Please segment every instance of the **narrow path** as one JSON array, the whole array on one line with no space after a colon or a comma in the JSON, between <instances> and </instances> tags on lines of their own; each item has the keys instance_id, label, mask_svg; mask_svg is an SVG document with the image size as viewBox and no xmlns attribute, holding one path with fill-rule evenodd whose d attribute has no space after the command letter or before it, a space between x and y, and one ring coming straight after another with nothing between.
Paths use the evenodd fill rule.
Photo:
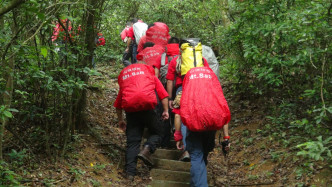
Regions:
<instances>
[{"instance_id":1,"label":"narrow path","mask_svg":"<svg viewBox=\"0 0 332 187\"><path fill-rule=\"evenodd\" d=\"M232 113L232 119L230 127L231 136L231 150L227 161L222 155L221 147L218 143L219 134L217 132L216 141L216 147L209 155L209 163L207 167L210 186L293 186L300 184L304 181L308 184L312 183L317 185L330 181L331 169L327 168L318 168L316 173L309 177L304 173L300 173L305 161L302 157L298 157L292 148L285 146L284 141L275 138L272 133L274 128L266 118L262 102L252 103L233 96L229 96L229 103ZM119 88L116 79L123 65L114 63L110 65L99 67L98 71L102 73L102 76L93 77L90 84L92 88L98 88L89 91L89 124L99 133L106 144L110 146L111 151L105 150L110 157L111 161L116 163L116 172L119 177L117 182L113 182L113 186L134 186L145 187L149 185L153 187L174 186L189 186L190 180L190 163L185 163L177 161L181 154L181 151L175 150L175 145L173 150L158 149L154 155L155 167L151 170L139 161L137 166L138 172L134 182L127 181L124 177L124 151L126 143L125 134L118 128L116 112L113 106ZM228 93L227 84L224 87L224 93Z\"/></svg>"},{"instance_id":2,"label":"narrow path","mask_svg":"<svg viewBox=\"0 0 332 187\"><path fill-rule=\"evenodd\" d=\"M154 167L150 170L150 175L152 179L151 184L152 187L185 187L190 186L190 180L191 178L190 173L190 169L191 165L190 162L184 162L178 161L182 153L183 152L178 150L172 149L157 149L153 155L154 159ZM209 182L209 186L214 186L214 182L211 176ZM173 144L175 149L175 143L176 142L172 141L172 146Z\"/></svg>"}]
</instances>

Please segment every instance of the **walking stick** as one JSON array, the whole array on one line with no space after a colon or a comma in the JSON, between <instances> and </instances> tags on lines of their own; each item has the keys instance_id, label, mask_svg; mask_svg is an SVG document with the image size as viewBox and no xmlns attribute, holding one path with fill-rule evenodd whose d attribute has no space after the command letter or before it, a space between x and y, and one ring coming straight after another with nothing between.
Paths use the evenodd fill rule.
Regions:
<instances>
[{"instance_id":1,"label":"walking stick","mask_svg":"<svg viewBox=\"0 0 332 187\"><path fill-rule=\"evenodd\" d=\"M225 140L222 142L220 141L221 137L221 134L219 134L219 144L223 145L222 146L222 150L225 160L227 169L226 167L226 178L227 184L225 185L229 186L230 182L229 181L229 174L228 176L229 170L229 161L228 157L229 151L226 150L226 148L229 144L229 140Z\"/></svg>"}]
</instances>

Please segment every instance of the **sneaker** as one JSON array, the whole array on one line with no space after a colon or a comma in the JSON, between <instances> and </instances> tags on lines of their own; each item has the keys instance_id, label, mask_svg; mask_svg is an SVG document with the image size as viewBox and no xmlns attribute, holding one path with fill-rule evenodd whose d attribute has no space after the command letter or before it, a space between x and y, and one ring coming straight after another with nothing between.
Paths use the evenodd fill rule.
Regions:
<instances>
[{"instance_id":1,"label":"sneaker","mask_svg":"<svg viewBox=\"0 0 332 187\"><path fill-rule=\"evenodd\" d=\"M188 152L189 151L185 151L181 156L179 159L179 161L188 162L190 162L190 156Z\"/></svg>"},{"instance_id":2,"label":"sneaker","mask_svg":"<svg viewBox=\"0 0 332 187\"><path fill-rule=\"evenodd\" d=\"M151 157L150 148L148 145L145 145L143 149L138 155L137 157L143 161L147 166L152 166L154 165Z\"/></svg>"}]
</instances>

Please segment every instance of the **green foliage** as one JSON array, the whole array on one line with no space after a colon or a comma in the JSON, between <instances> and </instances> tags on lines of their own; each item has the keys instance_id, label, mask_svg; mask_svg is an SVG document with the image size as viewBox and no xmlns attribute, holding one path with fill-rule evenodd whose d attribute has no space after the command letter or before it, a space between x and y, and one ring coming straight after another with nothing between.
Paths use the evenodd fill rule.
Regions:
<instances>
[{"instance_id":1,"label":"green foliage","mask_svg":"<svg viewBox=\"0 0 332 187\"><path fill-rule=\"evenodd\" d=\"M328 139L323 140L322 136L318 136L320 137L317 137L317 141L312 141L306 142L302 144L297 145L297 149L298 148L302 149L296 154L312 159L319 161L317 160L325 161L323 160L332 161L332 152L331 154L332 148L332 137L326 138Z\"/></svg>"},{"instance_id":2,"label":"green foliage","mask_svg":"<svg viewBox=\"0 0 332 187\"><path fill-rule=\"evenodd\" d=\"M11 161L12 166L15 168L19 167L24 164L24 160L27 156L26 154L27 150L25 149L24 149L21 151L18 152L15 150L13 148L11 153L8 153L8 155Z\"/></svg>"},{"instance_id":3,"label":"green foliage","mask_svg":"<svg viewBox=\"0 0 332 187\"><path fill-rule=\"evenodd\" d=\"M20 181L19 183L20 177L14 171L10 170L8 164L5 162L1 161L0 166L0 185L3 186L16 186L20 185Z\"/></svg>"},{"instance_id":4,"label":"green foliage","mask_svg":"<svg viewBox=\"0 0 332 187\"><path fill-rule=\"evenodd\" d=\"M69 174L70 172L74 177L74 178L76 181L81 179L81 177L87 172L80 169L74 168L70 168Z\"/></svg>"},{"instance_id":5,"label":"green foliage","mask_svg":"<svg viewBox=\"0 0 332 187\"><path fill-rule=\"evenodd\" d=\"M3 120L6 118L12 118L13 116L12 112L18 112L18 110L11 108L8 109L6 106L2 105L0 107L0 119Z\"/></svg>"}]
</instances>

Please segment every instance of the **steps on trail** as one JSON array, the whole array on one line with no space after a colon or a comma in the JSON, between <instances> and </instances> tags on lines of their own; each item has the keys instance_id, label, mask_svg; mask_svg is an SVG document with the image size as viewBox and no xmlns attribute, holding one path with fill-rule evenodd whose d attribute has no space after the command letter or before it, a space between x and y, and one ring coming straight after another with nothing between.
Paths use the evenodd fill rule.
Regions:
<instances>
[{"instance_id":1,"label":"steps on trail","mask_svg":"<svg viewBox=\"0 0 332 187\"><path fill-rule=\"evenodd\" d=\"M190 184L189 183L185 183L170 181L159 180L155 180L151 182L151 186L154 187L190 187Z\"/></svg>"},{"instance_id":2,"label":"steps on trail","mask_svg":"<svg viewBox=\"0 0 332 187\"><path fill-rule=\"evenodd\" d=\"M191 175L190 177L190 172L176 171L167 170L159 169L152 169L150 173L150 177L151 176L153 180L158 180L169 181L185 183L189 183L190 181Z\"/></svg>"},{"instance_id":3,"label":"steps on trail","mask_svg":"<svg viewBox=\"0 0 332 187\"><path fill-rule=\"evenodd\" d=\"M191 166L190 162L184 162L173 160L164 159L160 159L154 158L154 167L160 169L173 171L177 171L190 172L190 168Z\"/></svg>"},{"instance_id":4,"label":"steps on trail","mask_svg":"<svg viewBox=\"0 0 332 187\"><path fill-rule=\"evenodd\" d=\"M161 159L176 160L178 160L182 154L182 151L176 150L159 149L157 149L153 155L153 157Z\"/></svg>"},{"instance_id":5,"label":"steps on trail","mask_svg":"<svg viewBox=\"0 0 332 187\"><path fill-rule=\"evenodd\" d=\"M184 162L178 161L179 157L182 155L182 151L177 150L157 149L153 155L154 165L153 169L150 171L150 175L152 178L150 185L153 187L189 187L191 178L190 173L190 169L191 165L190 162ZM208 180L209 186L213 186L214 182L210 176L208 176Z\"/></svg>"}]
</instances>

